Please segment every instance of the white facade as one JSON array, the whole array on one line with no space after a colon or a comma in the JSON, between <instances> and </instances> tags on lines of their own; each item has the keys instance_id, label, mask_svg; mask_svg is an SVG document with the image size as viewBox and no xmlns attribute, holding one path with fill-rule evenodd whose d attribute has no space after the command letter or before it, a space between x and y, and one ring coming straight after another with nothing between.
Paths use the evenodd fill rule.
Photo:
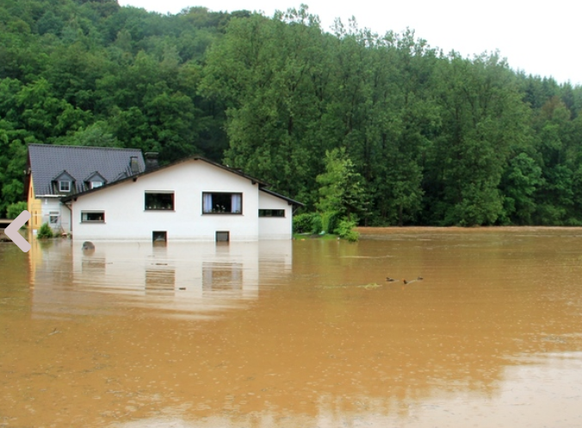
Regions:
<instances>
[{"instance_id":1,"label":"white facade","mask_svg":"<svg viewBox=\"0 0 582 428\"><path fill-rule=\"evenodd\" d=\"M67 203L71 210L71 227L74 240L117 240L148 241L156 240L177 241L213 241L224 239L231 241L256 241L260 239L292 239L292 206L288 200L260 190L258 182L201 159L190 159L179 163L98 189L78 196ZM220 204L215 203L223 212L207 212L205 196L216 201L225 201ZM259 218L259 209L266 209L267 214L278 217ZM147 202L157 197L161 202Z\"/></svg>"},{"instance_id":2,"label":"white facade","mask_svg":"<svg viewBox=\"0 0 582 428\"><path fill-rule=\"evenodd\" d=\"M261 210L267 210L274 212L283 210L284 216L263 216L259 217L259 239L290 239L292 236L292 224L293 206L286 201L267 192L259 191L259 206Z\"/></svg>"},{"instance_id":3,"label":"white facade","mask_svg":"<svg viewBox=\"0 0 582 428\"><path fill-rule=\"evenodd\" d=\"M39 217L38 222L40 224L48 223L51 228L56 232L58 232L62 230L66 232L70 230L70 213L66 206L62 205L59 198L51 196L49 197L38 198L41 200L41 208L40 212L33 213Z\"/></svg>"}]
</instances>

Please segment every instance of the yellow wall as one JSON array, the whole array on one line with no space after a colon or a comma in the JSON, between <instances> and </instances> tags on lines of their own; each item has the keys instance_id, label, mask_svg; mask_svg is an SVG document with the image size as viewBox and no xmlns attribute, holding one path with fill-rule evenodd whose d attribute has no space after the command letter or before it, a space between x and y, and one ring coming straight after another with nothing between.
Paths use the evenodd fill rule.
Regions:
<instances>
[{"instance_id":1,"label":"yellow wall","mask_svg":"<svg viewBox=\"0 0 582 428\"><path fill-rule=\"evenodd\" d=\"M30 179L30 183L28 192L27 207L28 210L31 214L31 218L29 222L29 229L39 229L42 224L42 200L35 198L32 175L31 175Z\"/></svg>"}]
</instances>

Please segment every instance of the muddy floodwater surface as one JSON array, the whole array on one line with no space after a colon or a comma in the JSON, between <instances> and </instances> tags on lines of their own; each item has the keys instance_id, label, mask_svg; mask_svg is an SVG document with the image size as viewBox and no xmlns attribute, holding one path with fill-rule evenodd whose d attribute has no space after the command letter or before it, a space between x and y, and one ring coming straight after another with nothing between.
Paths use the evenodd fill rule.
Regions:
<instances>
[{"instance_id":1,"label":"muddy floodwater surface","mask_svg":"<svg viewBox=\"0 0 582 428\"><path fill-rule=\"evenodd\" d=\"M169 242L166 247L140 243L96 243L95 251L83 252L80 243L68 241L33 242L30 253L22 253L13 243L0 244L0 427L201 427L205 428L304 427L582 427L582 229L363 229L359 243L316 239L275 242L215 244Z\"/></svg>"}]
</instances>

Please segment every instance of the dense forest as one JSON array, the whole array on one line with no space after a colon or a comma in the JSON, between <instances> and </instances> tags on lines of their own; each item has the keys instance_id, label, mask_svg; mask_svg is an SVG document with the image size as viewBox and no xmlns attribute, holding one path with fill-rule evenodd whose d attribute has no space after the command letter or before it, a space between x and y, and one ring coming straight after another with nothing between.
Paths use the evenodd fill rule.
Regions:
<instances>
[{"instance_id":1,"label":"dense forest","mask_svg":"<svg viewBox=\"0 0 582 428\"><path fill-rule=\"evenodd\" d=\"M231 13L209 11L203 7L188 8L175 15L162 15L131 7L120 7L115 0L1 0L0 9L0 218L9 206L24 198L23 177L28 143L131 147L158 152L163 163L199 153L269 182L272 189L306 203L305 211L335 212L368 225L581 225L582 220L582 87L512 70L496 52L467 58L454 52L446 53L415 37L414 32L375 34L353 22L336 22L332 31L322 30L318 17L309 14L306 5L269 17L243 10Z\"/></svg>"}]
</instances>

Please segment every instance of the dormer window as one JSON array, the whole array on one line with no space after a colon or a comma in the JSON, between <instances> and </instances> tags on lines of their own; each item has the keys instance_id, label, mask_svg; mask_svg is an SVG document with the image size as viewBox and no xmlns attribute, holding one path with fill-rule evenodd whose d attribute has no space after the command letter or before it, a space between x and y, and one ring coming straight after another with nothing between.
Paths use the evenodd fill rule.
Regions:
<instances>
[{"instance_id":1,"label":"dormer window","mask_svg":"<svg viewBox=\"0 0 582 428\"><path fill-rule=\"evenodd\" d=\"M75 188L75 181L74 177L69 174L66 170L64 170L52 179L53 186L53 191L60 193L71 193Z\"/></svg>"},{"instance_id":2,"label":"dormer window","mask_svg":"<svg viewBox=\"0 0 582 428\"><path fill-rule=\"evenodd\" d=\"M105 178L98 172L94 171L87 177L84 179L86 189L94 189L103 186L106 182Z\"/></svg>"},{"instance_id":3,"label":"dormer window","mask_svg":"<svg viewBox=\"0 0 582 428\"><path fill-rule=\"evenodd\" d=\"M58 185L59 183L59 191L62 192L70 192L71 188L71 182L68 180L59 180Z\"/></svg>"}]
</instances>

